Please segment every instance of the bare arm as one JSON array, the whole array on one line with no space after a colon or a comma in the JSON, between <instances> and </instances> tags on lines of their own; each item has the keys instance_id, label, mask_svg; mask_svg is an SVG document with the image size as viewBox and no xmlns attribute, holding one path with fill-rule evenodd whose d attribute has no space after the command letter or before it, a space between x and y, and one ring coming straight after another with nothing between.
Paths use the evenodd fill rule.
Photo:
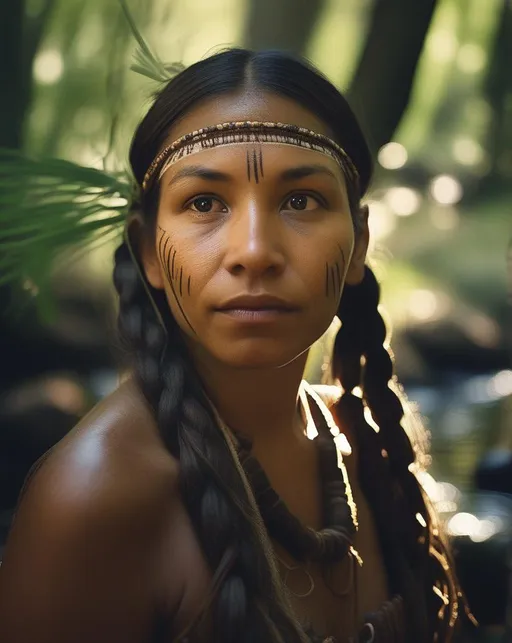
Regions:
<instances>
[{"instance_id":1,"label":"bare arm","mask_svg":"<svg viewBox=\"0 0 512 643\"><path fill-rule=\"evenodd\" d=\"M88 439L77 449L45 464L32 481L18 511L8 542L0 572L0 640L4 643L144 643L150 640L161 581L159 577L159 558L171 493L165 476L145 471L136 458L119 466L106 465L99 445ZM176 595L169 600L178 605L180 588L177 582ZM93 452L99 448L100 456Z\"/></svg>"}]
</instances>

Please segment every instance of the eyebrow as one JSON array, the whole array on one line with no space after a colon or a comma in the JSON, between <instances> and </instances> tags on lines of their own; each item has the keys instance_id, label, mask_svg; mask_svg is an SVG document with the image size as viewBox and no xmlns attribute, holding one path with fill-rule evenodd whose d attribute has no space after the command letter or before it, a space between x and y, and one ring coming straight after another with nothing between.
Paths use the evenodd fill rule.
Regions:
<instances>
[{"instance_id":1,"label":"eyebrow","mask_svg":"<svg viewBox=\"0 0 512 643\"><path fill-rule=\"evenodd\" d=\"M204 166L187 166L176 173L169 182L168 185L171 185L185 178L193 177L211 181L221 181L226 182L232 180L231 175L220 171L208 168Z\"/></svg>"},{"instance_id":2,"label":"eyebrow","mask_svg":"<svg viewBox=\"0 0 512 643\"><path fill-rule=\"evenodd\" d=\"M292 181L297 180L318 174L323 174L328 176L337 180L336 174L325 166L320 164L318 165L304 165L288 169L283 171L280 176L280 179L284 181Z\"/></svg>"},{"instance_id":3,"label":"eyebrow","mask_svg":"<svg viewBox=\"0 0 512 643\"><path fill-rule=\"evenodd\" d=\"M231 181L234 178L229 174L203 166L194 165L186 167L178 171L171 179L167 185L171 185L183 179L192 177L210 181L225 182ZM320 164L316 165L304 165L286 169L279 176L280 180L289 182L302 179L313 175L322 174L326 175L337 180L335 173L325 166Z\"/></svg>"}]
</instances>

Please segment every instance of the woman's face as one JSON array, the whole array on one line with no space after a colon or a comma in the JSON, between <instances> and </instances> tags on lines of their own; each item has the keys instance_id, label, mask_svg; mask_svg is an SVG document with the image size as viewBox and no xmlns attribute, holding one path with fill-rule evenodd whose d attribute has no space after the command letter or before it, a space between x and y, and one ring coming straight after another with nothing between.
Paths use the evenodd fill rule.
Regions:
<instances>
[{"instance_id":1,"label":"woman's face","mask_svg":"<svg viewBox=\"0 0 512 643\"><path fill-rule=\"evenodd\" d=\"M170 307L192 350L207 354L226 365L245 368L280 367L290 362L303 353L325 332L336 312L355 247L354 232L342 170L332 158L320 152L282 144L239 143L204 150L182 158L171 165L161 178L155 245L142 258L148 279L154 287L164 289ZM327 128L314 115L290 100L265 93L217 97L203 103L181 119L170 133L169 142L193 130L223 122L248 120L292 123L328 135Z\"/></svg>"}]
</instances>

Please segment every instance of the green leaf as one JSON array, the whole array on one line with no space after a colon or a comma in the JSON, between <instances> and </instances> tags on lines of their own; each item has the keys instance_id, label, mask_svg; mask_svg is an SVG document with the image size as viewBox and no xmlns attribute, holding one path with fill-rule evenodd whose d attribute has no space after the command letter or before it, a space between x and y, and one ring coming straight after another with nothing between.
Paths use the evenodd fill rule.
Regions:
<instances>
[{"instance_id":1,"label":"green leaf","mask_svg":"<svg viewBox=\"0 0 512 643\"><path fill-rule=\"evenodd\" d=\"M0 149L0 285L29 285L29 290L40 293L47 300L49 281L58 259L65 254L69 259L81 252L89 251L92 247L108 237L122 232L134 195L133 183L124 175L111 176L102 171L85 167L60 159L34 160L14 151Z\"/></svg>"}]
</instances>

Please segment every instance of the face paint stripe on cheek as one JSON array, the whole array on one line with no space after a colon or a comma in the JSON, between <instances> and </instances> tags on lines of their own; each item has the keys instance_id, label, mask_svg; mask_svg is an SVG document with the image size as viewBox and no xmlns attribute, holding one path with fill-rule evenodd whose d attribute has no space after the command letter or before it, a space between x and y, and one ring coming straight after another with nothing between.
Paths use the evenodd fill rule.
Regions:
<instances>
[{"instance_id":1,"label":"face paint stripe on cheek","mask_svg":"<svg viewBox=\"0 0 512 643\"><path fill-rule=\"evenodd\" d=\"M160 259L160 260L163 264L162 259L162 249L163 235L161 235L158 241L158 255Z\"/></svg>"},{"instance_id":2,"label":"face paint stripe on cheek","mask_svg":"<svg viewBox=\"0 0 512 643\"><path fill-rule=\"evenodd\" d=\"M341 276L345 274L346 265L346 261L344 252L341 246L338 243L338 247L341 259L341 270L340 267L339 262L336 263L338 272L339 284L339 289L338 287L339 292L338 295L341 294L342 287L342 283Z\"/></svg>"},{"instance_id":3,"label":"face paint stripe on cheek","mask_svg":"<svg viewBox=\"0 0 512 643\"><path fill-rule=\"evenodd\" d=\"M170 266L171 258L170 260L171 253L174 247L172 244L166 256L165 257L166 248L171 239L164 229L159 226L158 227L162 234L158 244L160 259L173 295L183 318L194 334L197 334L186 314L180 301L174 285L171 273ZM165 237L164 247L162 249L162 241ZM176 249L174 252L173 259L176 255Z\"/></svg>"},{"instance_id":4,"label":"face paint stripe on cheek","mask_svg":"<svg viewBox=\"0 0 512 643\"><path fill-rule=\"evenodd\" d=\"M260 145L259 155L260 173L262 178L264 177L263 160L263 155L262 148Z\"/></svg>"},{"instance_id":5,"label":"face paint stripe on cheek","mask_svg":"<svg viewBox=\"0 0 512 643\"><path fill-rule=\"evenodd\" d=\"M166 252L167 246L169 242L169 238L167 238L162 234L159 241L159 250L160 260L164 270L167 279L170 280L169 270L168 267L168 262L166 258Z\"/></svg>"},{"instance_id":6,"label":"face paint stripe on cheek","mask_svg":"<svg viewBox=\"0 0 512 643\"><path fill-rule=\"evenodd\" d=\"M345 256L343 250L339 244L337 245L340 255L340 259L331 264L327 262L325 264L325 294L328 299L331 295L336 301L340 297L342 289L342 276L345 270Z\"/></svg>"},{"instance_id":7,"label":"face paint stripe on cheek","mask_svg":"<svg viewBox=\"0 0 512 643\"><path fill-rule=\"evenodd\" d=\"M163 247L165 245L166 241L163 234L160 237L158 247L158 252L160 259L162 262L163 263L164 252Z\"/></svg>"},{"instance_id":8,"label":"face paint stripe on cheek","mask_svg":"<svg viewBox=\"0 0 512 643\"><path fill-rule=\"evenodd\" d=\"M337 285L338 293L341 289L341 276L339 263L338 262L335 264L337 275Z\"/></svg>"},{"instance_id":9,"label":"face paint stripe on cheek","mask_svg":"<svg viewBox=\"0 0 512 643\"><path fill-rule=\"evenodd\" d=\"M182 289L183 268L181 266L180 268L179 286L180 296L184 295L183 294Z\"/></svg>"},{"instance_id":10,"label":"face paint stripe on cheek","mask_svg":"<svg viewBox=\"0 0 512 643\"><path fill-rule=\"evenodd\" d=\"M176 248L172 257L171 268L171 272L172 278L174 281L175 277L175 261L177 250Z\"/></svg>"},{"instance_id":11,"label":"face paint stripe on cheek","mask_svg":"<svg viewBox=\"0 0 512 643\"><path fill-rule=\"evenodd\" d=\"M188 280L188 285L187 287L189 297L191 293L190 285L191 281L191 277L189 275Z\"/></svg>"},{"instance_id":12,"label":"face paint stripe on cheek","mask_svg":"<svg viewBox=\"0 0 512 643\"><path fill-rule=\"evenodd\" d=\"M172 244L168 250L165 257L165 263L166 273L168 281L172 280L171 272L169 267L170 265L170 258L173 248Z\"/></svg>"},{"instance_id":13,"label":"face paint stripe on cheek","mask_svg":"<svg viewBox=\"0 0 512 643\"><path fill-rule=\"evenodd\" d=\"M171 276L169 267L170 263L170 258L174 248L174 247L171 241L167 250L166 248L166 262L168 277L170 278Z\"/></svg>"}]
</instances>

